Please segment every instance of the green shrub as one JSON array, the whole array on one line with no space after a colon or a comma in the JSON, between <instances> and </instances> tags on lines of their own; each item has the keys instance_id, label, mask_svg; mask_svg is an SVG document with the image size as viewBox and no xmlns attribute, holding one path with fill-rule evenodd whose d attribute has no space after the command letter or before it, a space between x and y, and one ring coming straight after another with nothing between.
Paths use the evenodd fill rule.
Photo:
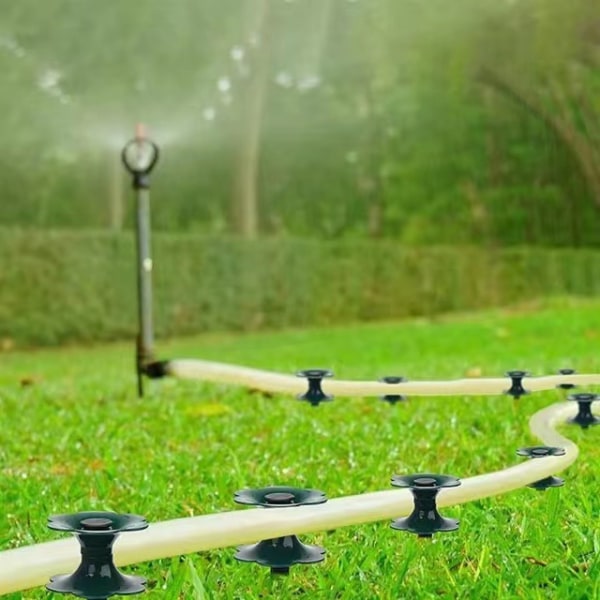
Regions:
<instances>
[{"instance_id":1,"label":"green shrub","mask_svg":"<svg viewBox=\"0 0 600 600\"><path fill-rule=\"evenodd\" d=\"M396 318L502 305L546 295L590 295L600 292L600 251L590 250L524 248L492 249L473 247L404 247L394 242L346 241L324 242L300 239L265 239L249 242L233 238L159 234L153 237L155 268L155 293L154 314L158 336L189 334L210 330L243 330ZM53 232L0 229L0 338L22 345L56 344L68 341L98 341L134 337L136 330L134 240L131 233L77 232Z\"/></svg>"}]
</instances>

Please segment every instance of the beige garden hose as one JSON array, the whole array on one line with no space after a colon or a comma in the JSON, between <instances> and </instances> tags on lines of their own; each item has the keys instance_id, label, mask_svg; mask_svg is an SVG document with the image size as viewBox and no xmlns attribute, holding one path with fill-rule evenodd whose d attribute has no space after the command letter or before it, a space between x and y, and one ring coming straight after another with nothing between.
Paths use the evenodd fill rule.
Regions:
<instances>
[{"instance_id":1,"label":"beige garden hose","mask_svg":"<svg viewBox=\"0 0 600 600\"><path fill-rule=\"evenodd\" d=\"M405 381L397 384L369 381L347 381L332 379L323 379L322 388L325 393L348 397L380 396L394 394L417 396L446 396L502 394L511 387L511 377L502 378L471 378L446 381ZM240 385L267 392L298 394L307 390L306 381L299 377L222 363L190 359L178 359L166 362L164 368L167 375L185 379L194 379ZM524 377L522 386L528 391L534 392L554 389L560 384L570 384L580 386L600 384L600 374L563 374L541 377Z\"/></svg>"},{"instance_id":2,"label":"beige garden hose","mask_svg":"<svg viewBox=\"0 0 600 600\"><path fill-rule=\"evenodd\" d=\"M195 552L249 543L287 535L314 532L405 516L412 512L413 498L408 489L395 489L337 498L317 506L301 506L292 508L249 509L160 522L150 525L149 529L120 536L115 548L115 561L117 565L124 565ZM538 458L495 472L462 479L461 487L441 489L438 498L438 505L443 507L509 492L562 471L574 462L578 454L578 446L557 432L555 427L577 413L576 403L559 403L546 408L534 414L529 421L531 433L546 445L564 448L565 455ZM72 572L79 563L79 545L74 537L0 552L0 595L44 585L52 575ZM600 376L568 376L568 382L584 383L581 378L587 378L586 383L600 382ZM495 385L505 385L505 380L496 380ZM550 376L536 380L553 380ZM391 386L383 388L389 393ZM559 382L567 381L563 376ZM374 393L382 394L378 388Z\"/></svg>"}]
</instances>

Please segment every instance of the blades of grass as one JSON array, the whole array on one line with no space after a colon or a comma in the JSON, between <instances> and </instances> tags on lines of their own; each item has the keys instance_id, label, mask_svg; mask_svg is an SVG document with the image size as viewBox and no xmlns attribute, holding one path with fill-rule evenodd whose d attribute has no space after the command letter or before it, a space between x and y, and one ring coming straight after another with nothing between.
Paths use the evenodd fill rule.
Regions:
<instances>
[{"instance_id":1,"label":"blades of grass","mask_svg":"<svg viewBox=\"0 0 600 600\"><path fill-rule=\"evenodd\" d=\"M194 593L193 600L210 600L208 595L196 568L193 563L190 557L186 559L188 573L189 571L191 585Z\"/></svg>"}]
</instances>

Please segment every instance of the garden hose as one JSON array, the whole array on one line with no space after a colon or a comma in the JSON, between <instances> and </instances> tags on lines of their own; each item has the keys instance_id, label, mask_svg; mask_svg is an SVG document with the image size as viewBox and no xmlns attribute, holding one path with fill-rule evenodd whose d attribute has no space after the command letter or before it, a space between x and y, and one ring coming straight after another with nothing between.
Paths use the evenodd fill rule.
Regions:
<instances>
[{"instance_id":1,"label":"garden hose","mask_svg":"<svg viewBox=\"0 0 600 600\"><path fill-rule=\"evenodd\" d=\"M491 395L507 393L511 386L511 377L503 378L470 378L447 381L403 381L399 383L390 383L371 381L347 381L331 379L324 380L322 384L324 392L336 396L353 397L382 396L388 394L398 394L412 396L442 396ZM191 359L178 359L164 362L161 369L164 374L184 379L195 379L212 382L229 383L267 392L290 394L299 394L307 388L305 382L297 377L268 371L215 362ZM534 392L555 389L560 385L569 384L580 386L600 384L600 374L561 374L541 377L524 377L523 384L528 391Z\"/></svg>"},{"instance_id":2,"label":"garden hose","mask_svg":"<svg viewBox=\"0 0 600 600\"><path fill-rule=\"evenodd\" d=\"M114 554L116 565L125 565L168 557L255 542L259 539L275 538L287 535L316 532L405 516L413 510L413 497L408 489L395 489L337 498L319 506L300 506L291 511L285 508L255 509L228 512L178 519L151 524L146 530L129 533L117 542ZM462 479L462 486L440 490L438 505L444 507L505 493L546 478L569 467L577 459L578 447L555 430L556 425L575 415L577 408L573 402L552 405L534 414L529 421L531 433L545 445L564 448L565 454L532 460L495 472ZM55 573L66 573L77 567L80 559L80 549L75 537L0 552L0 595L44 585ZM484 385L474 380L468 388L473 394L476 389L496 390L505 385L505 380L489 380ZM413 383L409 393L415 393L438 389L435 384ZM600 380L599 376L586 376L580 375L567 378L574 383L592 383ZM564 378L549 377L537 379L537 386L549 384ZM280 381L291 386L293 379L275 375L269 386ZM368 393L382 393L378 384L369 384ZM354 393L363 388L360 383L347 384ZM385 385L380 388L388 392L391 386ZM529 385L532 390L547 389ZM527 382L535 384L536 380L532 379Z\"/></svg>"}]
</instances>

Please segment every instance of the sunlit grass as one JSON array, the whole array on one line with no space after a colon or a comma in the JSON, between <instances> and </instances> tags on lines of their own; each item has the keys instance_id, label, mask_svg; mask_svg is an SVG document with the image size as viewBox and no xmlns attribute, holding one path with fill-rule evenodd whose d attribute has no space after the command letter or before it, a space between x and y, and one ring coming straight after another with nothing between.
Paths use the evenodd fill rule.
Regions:
<instances>
[{"instance_id":1,"label":"sunlit grass","mask_svg":"<svg viewBox=\"0 0 600 600\"><path fill-rule=\"evenodd\" d=\"M558 390L525 397L515 403L510 397L415 398L394 407L376 399L337 399L316 409L288 397L266 397L233 387L172 380L148 383L146 398L136 398L130 344L0 355L0 547L4 549L60 537L44 527L47 514L92 509L139 513L154 521L234 509L233 492L241 487L279 484L318 487L332 497L388 488L391 474L426 470L466 477L516 463L515 449L532 442L526 421L535 410L564 398ZM242 599L311 597L320 599L513 598L591 599L600 597L600 530L599 430L565 429L581 448L580 459L565 473L566 487L541 493L529 489L444 510L461 521L459 532L422 540L393 530L384 522L302 536L302 540L327 547L327 560L320 565L293 567L289 578L271 577L267 569L234 561L232 548L141 564L125 569L148 577L148 598ZM544 305L439 319L238 336L227 334L158 343L163 357L197 357L291 372L310 366L331 367L341 379L403 375L411 379L445 379L468 375L497 376L510 369L526 369L539 376L570 366L581 372L599 372L600 302L563 300ZM49 597L41 588L6 597L33 599Z\"/></svg>"}]
</instances>

